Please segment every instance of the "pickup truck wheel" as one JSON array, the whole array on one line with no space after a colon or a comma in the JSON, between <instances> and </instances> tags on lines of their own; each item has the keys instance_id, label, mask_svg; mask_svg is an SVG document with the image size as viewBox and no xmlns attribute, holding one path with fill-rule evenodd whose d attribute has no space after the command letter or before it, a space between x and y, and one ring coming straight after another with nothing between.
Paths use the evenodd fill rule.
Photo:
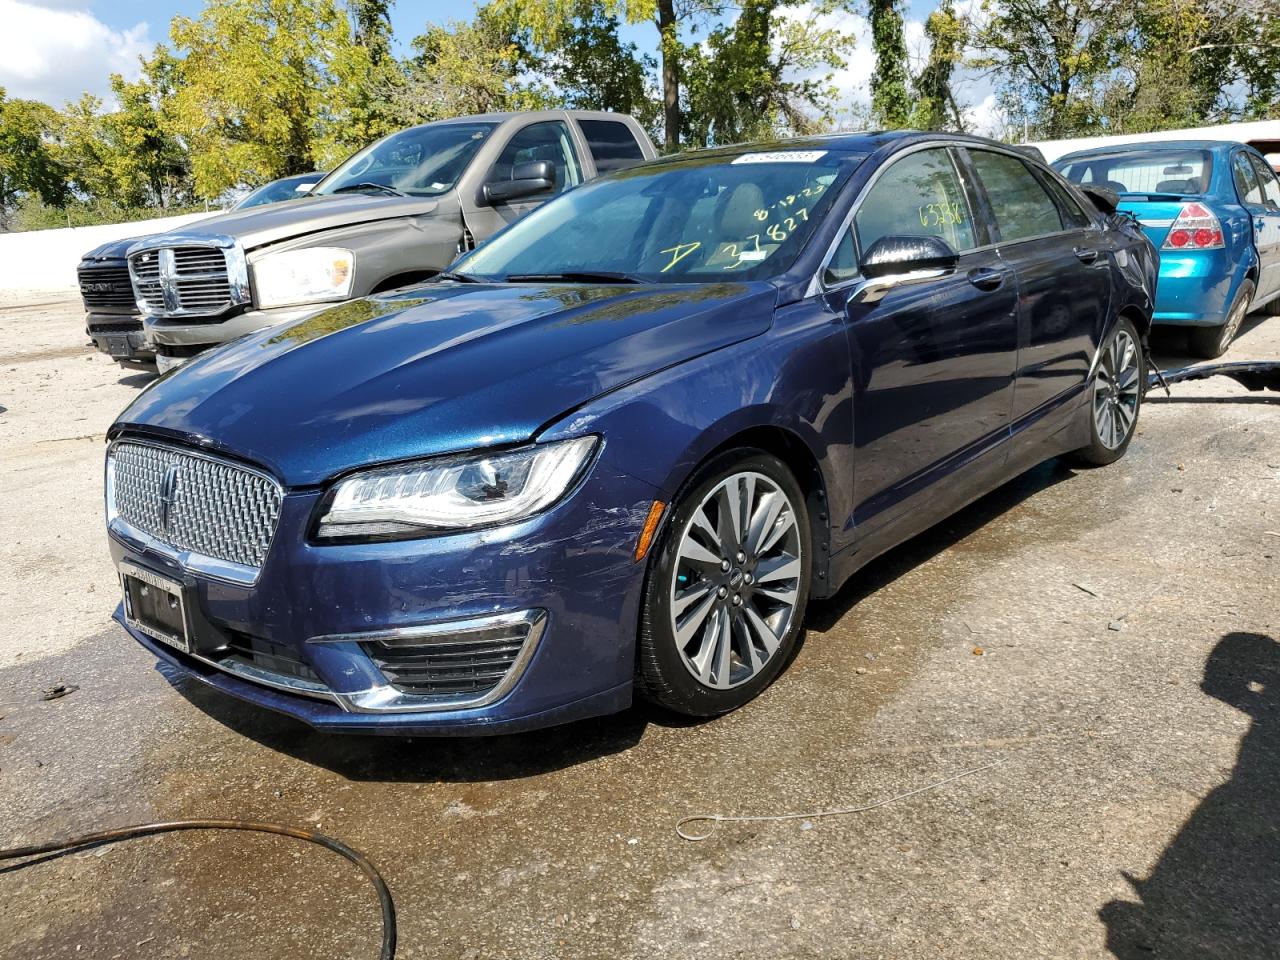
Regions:
<instances>
[{"instance_id":1,"label":"pickup truck wheel","mask_svg":"<svg viewBox=\"0 0 1280 960\"><path fill-rule=\"evenodd\" d=\"M803 493L785 464L764 451L742 448L717 456L697 471L677 500L650 564L643 597L637 659L637 690L646 698L674 712L689 716L711 717L733 710L757 696L784 668L801 632L810 581L811 531Z\"/></svg>"},{"instance_id":2,"label":"pickup truck wheel","mask_svg":"<svg viewBox=\"0 0 1280 960\"><path fill-rule=\"evenodd\" d=\"M1198 327L1193 329L1189 339L1189 343L1192 354L1203 359L1214 359L1223 355L1236 335L1248 311L1255 287L1252 281L1246 280L1241 285L1224 324L1217 327Z\"/></svg>"},{"instance_id":3,"label":"pickup truck wheel","mask_svg":"<svg viewBox=\"0 0 1280 960\"><path fill-rule=\"evenodd\" d=\"M1090 428L1090 444L1071 453L1070 459L1081 465L1100 466L1114 462L1125 454L1135 432L1146 380L1146 359L1141 338L1133 322L1126 317L1121 317L1116 328L1100 350L1088 412Z\"/></svg>"}]
</instances>

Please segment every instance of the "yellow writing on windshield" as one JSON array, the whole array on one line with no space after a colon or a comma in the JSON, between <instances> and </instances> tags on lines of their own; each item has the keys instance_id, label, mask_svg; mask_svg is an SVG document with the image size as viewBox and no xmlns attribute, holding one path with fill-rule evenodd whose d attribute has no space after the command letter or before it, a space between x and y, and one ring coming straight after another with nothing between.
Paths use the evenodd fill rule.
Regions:
<instances>
[{"instance_id":1,"label":"yellow writing on windshield","mask_svg":"<svg viewBox=\"0 0 1280 960\"><path fill-rule=\"evenodd\" d=\"M672 259L660 272L664 273L671 269L683 259L694 252L701 247L701 241L695 241L690 243L678 244L672 247L663 249L658 252L663 253L668 253L672 254Z\"/></svg>"},{"instance_id":2,"label":"yellow writing on windshield","mask_svg":"<svg viewBox=\"0 0 1280 960\"><path fill-rule=\"evenodd\" d=\"M918 213L919 221L922 227L937 226L951 226L961 224L964 219L961 202L951 202L931 203L918 207Z\"/></svg>"}]
</instances>

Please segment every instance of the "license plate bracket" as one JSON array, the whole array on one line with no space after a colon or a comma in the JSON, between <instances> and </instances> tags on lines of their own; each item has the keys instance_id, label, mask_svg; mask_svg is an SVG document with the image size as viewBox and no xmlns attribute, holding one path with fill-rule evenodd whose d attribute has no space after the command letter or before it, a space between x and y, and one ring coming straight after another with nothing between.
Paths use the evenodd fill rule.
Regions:
<instances>
[{"instance_id":1,"label":"license plate bracket","mask_svg":"<svg viewBox=\"0 0 1280 960\"><path fill-rule=\"evenodd\" d=\"M123 593L125 621L129 626L151 637L186 653L191 653L190 634L183 584L128 561L122 561L119 569Z\"/></svg>"},{"instance_id":2,"label":"license plate bracket","mask_svg":"<svg viewBox=\"0 0 1280 960\"><path fill-rule=\"evenodd\" d=\"M127 357L131 355L132 351L128 336L111 336L107 338L108 348L109 355L113 357Z\"/></svg>"}]
</instances>

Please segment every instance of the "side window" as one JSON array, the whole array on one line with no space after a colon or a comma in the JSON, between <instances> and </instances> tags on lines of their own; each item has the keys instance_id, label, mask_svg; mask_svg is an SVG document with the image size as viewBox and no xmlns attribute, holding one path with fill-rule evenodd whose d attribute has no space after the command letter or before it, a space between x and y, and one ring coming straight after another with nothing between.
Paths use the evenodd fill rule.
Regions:
<instances>
[{"instance_id":1,"label":"side window","mask_svg":"<svg viewBox=\"0 0 1280 960\"><path fill-rule=\"evenodd\" d=\"M1045 177L1044 180L1057 203L1065 225L1069 227L1086 227L1092 222L1069 191L1051 177Z\"/></svg>"},{"instance_id":2,"label":"side window","mask_svg":"<svg viewBox=\"0 0 1280 960\"><path fill-rule=\"evenodd\" d=\"M632 132L626 124L616 121L580 119L578 123L587 141L598 172L602 174L628 166L644 159L641 147Z\"/></svg>"},{"instance_id":3,"label":"side window","mask_svg":"<svg viewBox=\"0 0 1280 960\"><path fill-rule=\"evenodd\" d=\"M1264 160L1254 155L1247 155L1253 166L1261 189L1264 202L1272 206L1280 206L1280 187L1275 174Z\"/></svg>"},{"instance_id":4,"label":"side window","mask_svg":"<svg viewBox=\"0 0 1280 960\"><path fill-rule=\"evenodd\" d=\"M967 200L950 154L943 148L920 150L894 162L881 175L865 196L854 220L858 244L863 252L884 236L933 236L944 240L959 253L976 247L974 227Z\"/></svg>"},{"instance_id":5,"label":"side window","mask_svg":"<svg viewBox=\"0 0 1280 960\"><path fill-rule=\"evenodd\" d=\"M1239 200L1246 204L1262 204L1262 192L1252 166L1249 162L1247 155L1243 153L1237 153L1233 156L1232 165L1233 178Z\"/></svg>"},{"instance_id":6,"label":"side window","mask_svg":"<svg viewBox=\"0 0 1280 960\"><path fill-rule=\"evenodd\" d=\"M970 149L970 156L989 197L1002 242L1009 242L1058 232L1064 229L1063 220L1054 201L1024 163L1020 159L1006 154Z\"/></svg>"},{"instance_id":7,"label":"side window","mask_svg":"<svg viewBox=\"0 0 1280 960\"><path fill-rule=\"evenodd\" d=\"M824 273L823 282L829 285L833 285L858 276L858 266L853 239L852 229L846 229Z\"/></svg>"},{"instance_id":8,"label":"side window","mask_svg":"<svg viewBox=\"0 0 1280 960\"><path fill-rule=\"evenodd\" d=\"M518 131L505 146L494 166L491 179L498 180L509 179L515 166L519 164L538 161L550 161L555 165L556 177L554 192L558 193L581 182L580 167L568 127L563 121L550 121L532 124Z\"/></svg>"}]
</instances>

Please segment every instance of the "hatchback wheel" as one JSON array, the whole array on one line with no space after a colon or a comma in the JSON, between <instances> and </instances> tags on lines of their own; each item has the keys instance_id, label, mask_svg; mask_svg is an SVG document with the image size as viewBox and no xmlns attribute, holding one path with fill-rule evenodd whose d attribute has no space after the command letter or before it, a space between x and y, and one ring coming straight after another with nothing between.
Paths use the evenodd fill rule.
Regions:
<instances>
[{"instance_id":1,"label":"hatchback wheel","mask_svg":"<svg viewBox=\"0 0 1280 960\"><path fill-rule=\"evenodd\" d=\"M1241 285L1224 324L1218 327L1194 327L1189 338L1190 350L1195 356L1206 359L1214 359L1224 354L1237 334L1248 312L1255 288L1252 281L1246 280Z\"/></svg>"},{"instance_id":2,"label":"hatchback wheel","mask_svg":"<svg viewBox=\"0 0 1280 960\"><path fill-rule=\"evenodd\" d=\"M1124 455L1134 435L1143 397L1146 375L1146 360L1140 336L1134 324L1123 316L1100 352L1088 411L1091 443L1074 452L1074 459L1088 465L1110 464Z\"/></svg>"},{"instance_id":3,"label":"hatchback wheel","mask_svg":"<svg viewBox=\"0 0 1280 960\"><path fill-rule=\"evenodd\" d=\"M717 457L699 470L676 502L650 566L643 599L636 679L641 694L673 711L692 716L710 716L727 712L751 700L775 678L785 665L801 631L810 578L811 534L803 493L786 465L763 451L738 449Z\"/></svg>"}]
</instances>

